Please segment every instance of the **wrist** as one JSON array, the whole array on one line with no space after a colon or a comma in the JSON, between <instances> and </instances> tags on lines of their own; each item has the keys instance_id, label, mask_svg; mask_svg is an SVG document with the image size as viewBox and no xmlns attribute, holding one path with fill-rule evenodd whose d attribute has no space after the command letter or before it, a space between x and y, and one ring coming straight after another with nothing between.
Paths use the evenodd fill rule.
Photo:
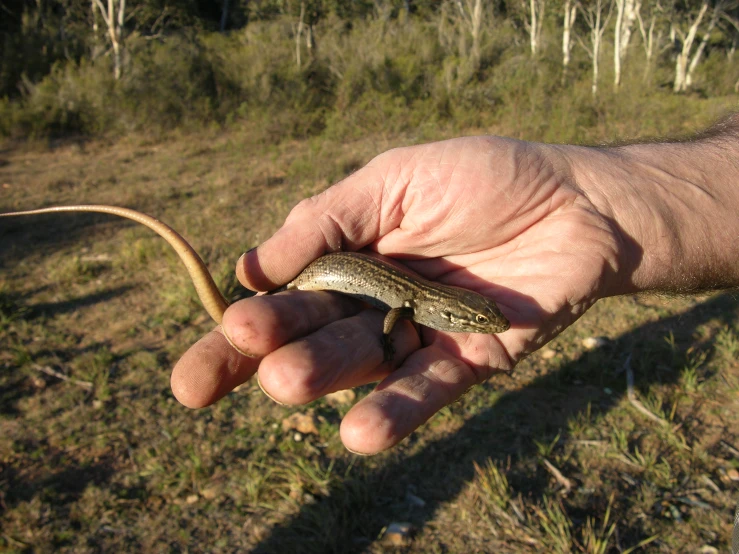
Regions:
<instances>
[{"instance_id":1,"label":"wrist","mask_svg":"<svg viewBox=\"0 0 739 554\"><path fill-rule=\"evenodd\" d=\"M599 212L612 225L621 245L617 274L608 280L603 296L653 290L682 293L739 286L739 216L739 132L710 135L691 142L655 144L640 144L611 148L566 147L574 182Z\"/></svg>"}]
</instances>

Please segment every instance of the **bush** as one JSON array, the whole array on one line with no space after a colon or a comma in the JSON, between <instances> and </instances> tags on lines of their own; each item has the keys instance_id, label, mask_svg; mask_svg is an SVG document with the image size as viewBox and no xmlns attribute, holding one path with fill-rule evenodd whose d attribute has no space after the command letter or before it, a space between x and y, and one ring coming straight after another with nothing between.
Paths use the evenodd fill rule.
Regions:
<instances>
[{"instance_id":1,"label":"bush","mask_svg":"<svg viewBox=\"0 0 739 554\"><path fill-rule=\"evenodd\" d=\"M112 76L106 70L91 62L84 61L78 65L71 63L58 63L51 69L50 73L37 84L25 82L23 99L16 104L12 128L3 130L5 134L20 134L31 137L58 136L73 134L96 134L107 131L115 121L116 116L109 107L116 104L116 92Z\"/></svg>"},{"instance_id":2,"label":"bush","mask_svg":"<svg viewBox=\"0 0 739 554\"><path fill-rule=\"evenodd\" d=\"M523 34L505 19L492 19L481 33L479 60L471 60L469 33L447 13L430 13L434 19L403 15L393 19L378 18L356 19L349 23L331 14L314 27L317 47L311 51L302 43L302 65L296 66L294 19L284 16L249 23L247 27L229 34L188 30L153 41L133 34L127 38L124 75L117 83L113 78L109 58L56 62L42 79L23 78L22 97L0 99L0 134L7 136L55 136L73 133L90 135L133 129L156 130L253 121L270 141L319 135L339 139L376 132L424 134L424 129L446 124L456 128L489 130L529 139L587 142L602 134L605 125L620 137L630 137L637 133L662 134L670 131L661 116L678 113L682 100L671 93L671 59L658 59L647 80L637 59L627 59L622 88L613 91L606 46L598 98L590 96L590 63L584 53L576 50L568 77L563 79L559 49L551 45L534 59L521 40ZM695 80L703 95L730 94L739 75L727 65L726 55L717 50L709 54Z\"/></svg>"}]
</instances>

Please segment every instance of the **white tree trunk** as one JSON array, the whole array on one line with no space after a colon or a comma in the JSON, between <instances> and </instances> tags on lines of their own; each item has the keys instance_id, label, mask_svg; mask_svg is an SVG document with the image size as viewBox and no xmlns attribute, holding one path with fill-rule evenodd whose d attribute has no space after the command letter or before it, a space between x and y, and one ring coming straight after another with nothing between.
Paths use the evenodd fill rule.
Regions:
<instances>
[{"instance_id":1,"label":"white tree trunk","mask_svg":"<svg viewBox=\"0 0 739 554\"><path fill-rule=\"evenodd\" d=\"M537 5L536 0L530 0L530 43L531 51L532 55L535 55L537 51L538 39L536 31L537 29Z\"/></svg>"},{"instance_id":2,"label":"white tree trunk","mask_svg":"<svg viewBox=\"0 0 739 554\"><path fill-rule=\"evenodd\" d=\"M710 37L710 35L720 16L722 8L722 4L720 0L714 5L712 17L699 45L688 67L685 77L685 86L687 90L692 84L692 78L695 70L701 58Z\"/></svg>"},{"instance_id":3,"label":"white tree trunk","mask_svg":"<svg viewBox=\"0 0 739 554\"><path fill-rule=\"evenodd\" d=\"M577 13L577 6L572 4L572 0L565 0L564 7L563 38L562 42L563 64L565 72L568 68L571 60L572 40L572 29L574 25Z\"/></svg>"},{"instance_id":4,"label":"white tree trunk","mask_svg":"<svg viewBox=\"0 0 739 554\"><path fill-rule=\"evenodd\" d=\"M614 83L615 87L619 86L621 78L621 62L622 58L621 53L622 49L621 44L622 35L621 30L623 19L625 4L625 0L615 0L617 7L617 16L614 33Z\"/></svg>"},{"instance_id":5,"label":"white tree trunk","mask_svg":"<svg viewBox=\"0 0 739 554\"><path fill-rule=\"evenodd\" d=\"M639 13L641 6L641 0L615 0L617 7L617 18L614 31L614 86L618 87L621 81L622 67L623 63L628 47L633 28L634 23L639 17Z\"/></svg>"},{"instance_id":6,"label":"white tree trunk","mask_svg":"<svg viewBox=\"0 0 739 554\"><path fill-rule=\"evenodd\" d=\"M599 30L600 26L601 17L600 0L598 2L599 6L597 11L596 20L596 24L592 31L593 59L593 74L591 90L593 96L597 96L597 90L599 71L599 57L600 45L602 34Z\"/></svg>"},{"instance_id":7,"label":"white tree trunk","mask_svg":"<svg viewBox=\"0 0 739 554\"><path fill-rule=\"evenodd\" d=\"M634 25L639 16L641 8L641 0L625 0L624 18L621 27L621 57L624 58L629 45Z\"/></svg>"},{"instance_id":8,"label":"white tree trunk","mask_svg":"<svg viewBox=\"0 0 739 554\"><path fill-rule=\"evenodd\" d=\"M482 27L483 14L482 5L482 0L465 0L463 5L462 0L454 0L462 20L468 28L472 39L472 56L473 67L476 68L479 66L480 58L480 35Z\"/></svg>"},{"instance_id":9,"label":"white tree trunk","mask_svg":"<svg viewBox=\"0 0 739 554\"><path fill-rule=\"evenodd\" d=\"M97 10L95 0L91 0L92 19L93 35L93 40L97 40L98 27L97 14Z\"/></svg>"},{"instance_id":10,"label":"white tree trunk","mask_svg":"<svg viewBox=\"0 0 739 554\"><path fill-rule=\"evenodd\" d=\"M593 74L591 90L593 96L597 95L599 71L599 57L603 34L612 14L613 4L613 0L608 0L608 11L606 15L603 14L604 11L603 0L595 0L586 7L580 6L582 12L590 31L591 47L586 46L581 40L580 42L583 47L591 57L593 64Z\"/></svg>"},{"instance_id":11,"label":"white tree trunk","mask_svg":"<svg viewBox=\"0 0 739 554\"><path fill-rule=\"evenodd\" d=\"M479 65L480 57L480 35L482 19L482 0L475 0L475 2L472 11L472 23L471 28L472 32L473 46L472 50L474 63L476 67Z\"/></svg>"},{"instance_id":12,"label":"white tree trunk","mask_svg":"<svg viewBox=\"0 0 739 554\"><path fill-rule=\"evenodd\" d=\"M126 0L108 0L106 9L101 0L94 0L106 25L113 53L114 69L114 79L119 80L122 74L122 66L123 44L124 37L123 32L123 28L125 21Z\"/></svg>"},{"instance_id":13,"label":"white tree trunk","mask_svg":"<svg viewBox=\"0 0 739 554\"><path fill-rule=\"evenodd\" d=\"M673 89L676 92L684 92L687 88L687 71L689 55L699 26L708 8L708 2L704 0L700 11L694 22L692 23L686 36L679 30L673 26L674 33L679 34L682 41L682 47L676 58L676 64L675 77Z\"/></svg>"},{"instance_id":14,"label":"white tree trunk","mask_svg":"<svg viewBox=\"0 0 739 554\"><path fill-rule=\"evenodd\" d=\"M305 9L305 2L301 2L300 9L300 14L299 21L297 26L296 35L295 42L296 40L296 61L298 70L300 70L302 66L301 59L301 39L304 25Z\"/></svg>"},{"instance_id":15,"label":"white tree trunk","mask_svg":"<svg viewBox=\"0 0 739 554\"><path fill-rule=\"evenodd\" d=\"M637 16L639 25L639 29L642 37L642 42L645 53L645 58L644 77L643 75L644 80L648 80L653 55L655 42L654 41L654 31L656 20L656 15L652 14L650 22L649 29L645 29L643 21L640 14L637 11Z\"/></svg>"},{"instance_id":16,"label":"white tree trunk","mask_svg":"<svg viewBox=\"0 0 739 554\"><path fill-rule=\"evenodd\" d=\"M540 49L541 43L541 37L544 18L544 14L546 6L546 0L527 0L522 0L522 7L527 16L524 20L524 25L529 34L530 49L532 56L535 56Z\"/></svg>"}]
</instances>

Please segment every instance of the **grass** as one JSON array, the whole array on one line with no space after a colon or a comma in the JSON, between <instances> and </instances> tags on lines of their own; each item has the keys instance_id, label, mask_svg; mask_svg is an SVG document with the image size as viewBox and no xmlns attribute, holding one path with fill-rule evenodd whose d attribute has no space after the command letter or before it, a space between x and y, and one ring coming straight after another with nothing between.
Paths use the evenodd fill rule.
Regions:
<instances>
[{"instance_id":1,"label":"grass","mask_svg":"<svg viewBox=\"0 0 739 554\"><path fill-rule=\"evenodd\" d=\"M670 298L631 296L600 301L573 327L547 346L553 355L533 354L509 378L500 376L471 391L391 452L365 459L344 451L337 434L345 410L319 401L307 408L284 408L271 403L252 382L209 409L190 412L175 401L169 388L169 371L180 354L212 325L197 304L177 259L150 233L124 221L97 215L63 215L1 222L0 238L0 551L384 552L393 549L382 536L390 522L411 522L415 531L405 552L692 552L708 546L727 551L739 485L728 477L739 461L722 442L739 447L739 302L730 294ZM368 135L353 141L306 139L267 140L269 129L247 127L225 131L177 132L155 138L136 134L123 139L3 146L0 168L3 210L84 200L129 205L155 215L183 232L207 261L230 298L241 295L230 274L238 254L270 236L293 204L351 172L383 149L420 140L419 135ZM281 427L283 418L314 409L320 434L296 437ZM638 132L638 122L620 121L582 131L609 140ZM662 421L648 419L627 400L625 366L630 356L638 401ZM431 139L480 130L440 127ZM709 119L718 102L691 98ZM511 135L518 133L502 117L494 130ZM586 337L606 337L594 350L581 345ZM46 366L91 388L41 372ZM680 132L684 121L659 124Z\"/></svg>"}]
</instances>

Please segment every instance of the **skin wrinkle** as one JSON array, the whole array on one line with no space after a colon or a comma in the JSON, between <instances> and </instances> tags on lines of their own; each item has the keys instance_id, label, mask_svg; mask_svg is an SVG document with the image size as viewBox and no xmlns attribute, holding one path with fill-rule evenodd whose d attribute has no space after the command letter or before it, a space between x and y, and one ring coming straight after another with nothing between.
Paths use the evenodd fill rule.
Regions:
<instances>
[{"instance_id":1,"label":"skin wrinkle","mask_svg":"<svg viewBox=\"0 0 739 554\"><path fill-rule=\"evenodd\" d=\"M425 374L430 381L434 381L440 386L436 389L443 392L444 396L443 405L448 405L457 399L460 395L453 392L455 385L465 381L463 379L454 378L450 379L445 378L448 374L461 373L471 373L475 378L475 385L477 381L477 376L473 370L468 365L461 362L455 362L446 358L430 363ZM466 367L467 372L463 371ZM459 371L455 372L458 367Z\"/></svg>"},{"instance_id":2,"label":"skin wrinkle","mask_svg":"<svg viewBox=\"0 0 739 554\"><path fill-rule=\"evenodd\" d=\"M484 381L497 370L497 366L492 364L491 352L491 348L485 348L487 361L484 363L471 363L465 360L460 360L463 369L467 369L472 376L472 383L468 385L465 382L465 391L473 386L478 385ZM473 344L478 340L471 335L464 336L464 346L467 348L473 348L477 351L477 347Z\"/></svg>"}]
</instances>

